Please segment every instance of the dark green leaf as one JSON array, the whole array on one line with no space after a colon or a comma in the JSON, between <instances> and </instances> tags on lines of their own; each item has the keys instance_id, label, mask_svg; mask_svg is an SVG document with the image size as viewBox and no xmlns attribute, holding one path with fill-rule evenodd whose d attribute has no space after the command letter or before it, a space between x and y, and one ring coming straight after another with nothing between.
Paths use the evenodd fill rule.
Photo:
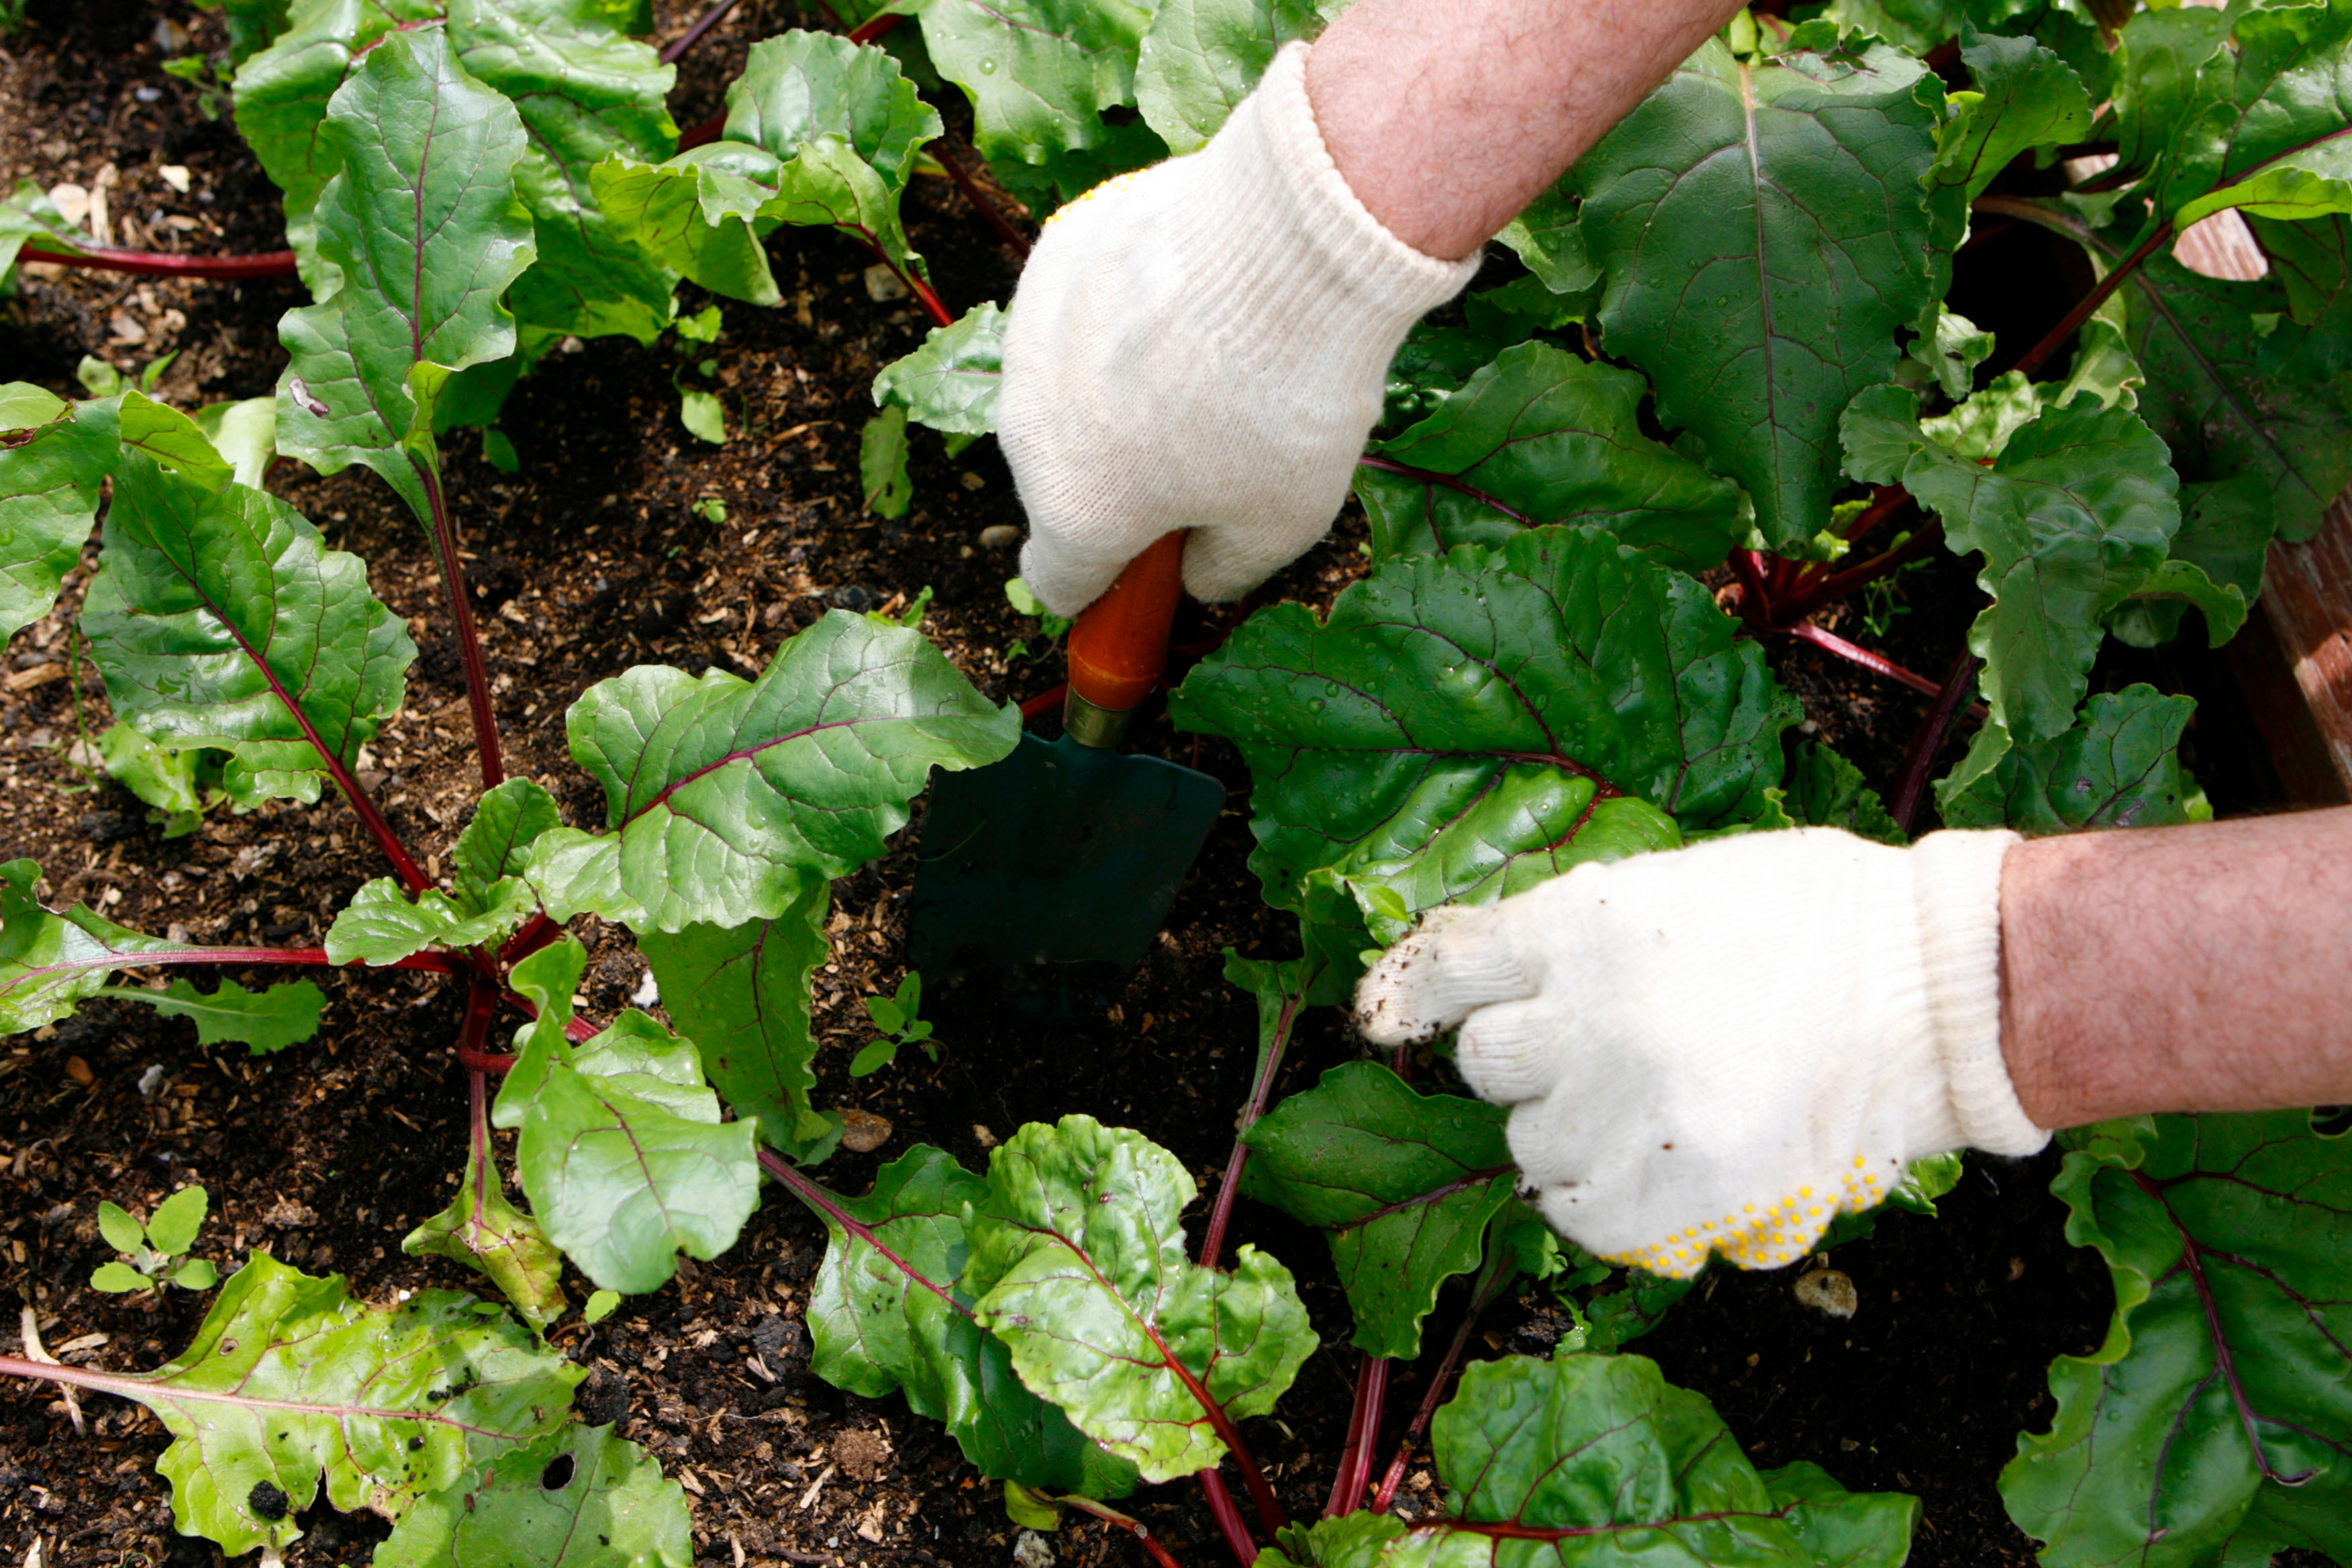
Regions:
<instances>
[{"instance_id":1,"label":"dark green leaf","mask_svg":"<svg viewBox=\"0 0 2352 1568\"><path fill-rule=\"evenodd\" d=\"M326 998L316 984L307 980L277 983L259 994L247 991L233 981L223 979L216 993L205 994L185 979L176 979L164 990L107 986L99 994L142 1003L168 1016L184 1016L195 1021L199 1044L245 1043L253 1056L267 1055L315 1037Z\"/></svg>"},{"instance_id":2,"label":"dark green leaf","mask_svg":"<svg viewBox=\"0 0 2352 1568\"><path fill-rule=\"evenodd\" d=\"M1914 394L1886 386L1857 397L1844 422L1850 470L1874 484L1899 481L1944 521L1949 548L1985 556L1977 584L1994 597L1971 626L1969 647L1986 664L1980 679L1990 715L1949 785L1956 790L1981 776L2011 743L2049 740L2070 728L2103 634L2100 623L2162 560L2179 523L2176 480L2165 446L2135 414L2081 396L2066 408L2046 408L2011 436L1990 468L1931 439L1916 423Z\"/></svg>"},{"instance_id":3,"label":"dark green leaf","mask_svg":"<svg viewBox=\"0 0 2352 1568\"><path fill-rule=\"evenodd\" d=\"M567 716L572 757L606 788L610 833L583 856L583 873L604 877L625 896L622 917L643 929L675 931L698 922L730 926L782 914L806 876L844 877L880 855L934 766L980 766L1005 756L1018 739L1018 710L988 703L919 633L836 610L782 646L755 684L714 668L697 680L667 667L641 667L591 688ZM556 853L572 842L551 833L540 841Z\"/></svg>"},{"instance_id":4,"label":"dark green leaf","mask_svg":"<svg viewBox=\"0 0 2352 1568\"><path fill-rule=\"evenodd\" d=\"M1462 328L1433 326L1425 321L1413 327L1390 365L1381 428L1396 430L1430 416L1495 356L1498 347L1483 334Z\"/></svg>"},{"instance_id":5,"label":"dark green leaf","mask_svg":"<svg viewBox=\"0 0 2352 1568\"><path fill-rule=\"evenodd\" d=\"M1244 1170L1243 1193L1325 1231L1354 1317L1354 1345L1370 1355L1410 1361L1421 1352L1421 1326L1446 1280L1478 1268L1486 1223L1511 1195L1516 1173L1503 1132L1505 1110L1453 1096L1422 1096L1381 1064L1354 1061L1327 1072L1315 1089L1287 1097L1244 1136L1253 1156Z\"/></svg>"},{"instance_id":6,"label":"dark green leaf","mask_svg":"<svg viewBox=\"0 0 2352 1568\"><path fill-rule=\"evenodd\" d=\"M1311 0L1160 0L1142 39L1134 73L1134 96L1143 119L1176 154L1191 153L1204 145L1255 86L1282 45L1318 32L1323 21Z\"/></svg>"},{"instance_id":7,"label":"dark green leaf","mask_svg":"<svg viewBox=\"0 0 2352 1568\"><path fill-rule=\"evenodd\" d=\"M460 909L480 914L501 901L500 881L521 875L528 866L530 847L541 834L561 824L561 811L551 793L530 779L510 779L485 793L477 804L475 814L459 837L452 856L453 894Z\"/></svg>"},{"instance_id":8,"label":"dark green leaf","mask_svg":"<svg viewBox=\"0 0 2352 1568\"><path fill-rule=\"evenodd\" d=\"M1438 1468L1448 1487L1444 1518L1420 1521L1380 1559L1383 1568L1550 1562L1600 1563L1634 1552L1661 1563L1737 1563L1778 1568L1901 1568L1918 1510L1916 1500L1897 1494L1848 1493L1811 1465L1761 1476L1701 1395L1666 1384L1654 1363L1633 1355L1573 1355L1550 1362L1516 1356L1472 1364L1431 1426Z\"/></svg>"},{"instance_id":9,"label":"dark green leaf","mask_svg":"<svg viewBox=\"0 0 2352 1568\"><path fill-rule=\"evenodd\" d=\"M995 398L1002 378L1001 360L1003 313L992 300L973 308L949 327L931 329L921 347L886 366L876 379L873 391L877 404L902 404L915 421L950 434L972 436L993 431Z\"/></svg>"},{"instance_id":10,"label":"dark green leaf","mask_svg":"<svg viewBox=\"0 0 2352 1568\"><path fill-rule=\"evenodd\" d=\"M2352 103L2352 6L2324 5L2252 5L2234 16L2234 54L2219 52L2200 84L2213 99L2179 132L2160 202L2182 228L2210 212L2235 205L2269 218L2306 219L2352 211L2352 139L2347 136L2347 103Z\"/></svg>"},{"instance_id":11,"label":"dark green leaf","mask_svg":"<svg viewBox=\"0 0 2352 1568\"><path fill-rule=\"evenodd\" d=\"M2151 647L2167 640L2177 632L2182 609L2192 604L2203 612L2210 647L2229 641L2262 589L2268 543L2275 529L2270 491L2258 475L2251 473L2214 483L2183 485L2179 495L2183 519L2167 562L2133 599L2118 609L2110 624L2120 638L2136 646Z\"/></svg>"},{"instance_id":12,"label":"dark green leaf","mask_svg":"<svg viewBox=\"0 0 2352 1568\"><path fill-rule=\"evenodd\" d=\"M758 1173L751 1122L722 1123L719 1099L707 1088L692 1047L642 1013L627 1012L596 1037L575 1048L563 1037L586 952L568 937L516 965L509 980L539 1010L537 1019L518 1036L518 1058L492 1107L495 1125L520 1130L516 1163L521 1185L547 1237L598 1286L633 1295L656 1289L675 1273L678 1250L706 1261L730 1247L758 1202Z\"/></svg>"},{"instance_id":13,"label":"dark green leaf","mask_svg":"<svg viewBox=\"0 0 2352 1568\"><path fill-rule=\"evenodd\" d=\"M1612 1352L1656 1327L1667 1311L1698 1282L1696 1277L1667 1278L1635 1269L1623 1271L1622 1289L1593 1297L1588 1303L1589 1328L1584 1347L1592 1352Z\"/></svg>"},{"instance_id":14,"label":"dark green leaf","mask_svg":"<svg viewBox=\"0 0 2352 1568\"><path fill-rule=\"evenodd\" d=\"M1127 1495L1139 1479L1133 1466L1088 1442L1059 1411L1021 1386L1003 1343L978 1328L957 1285L966 1257L963 1215L987 1198L987 1184L935 1147L919 1145L879 1171L870 1195L835 1201L867 1231L860 1237L826 1215L830 1242L810 1292L806 1316L814 1344L814 1370L835 1385L872 1398L901 1391L915 1413L944 1422L969 1461L991 1478L1106 1500Z\"/></svg>"},{"instance_id":15,"label":"dark green leaf","mask_svg":"<svg viewBox=\"0 0 2352 1568\"><path fill-rule=\"evenodd\" d=\"M0 1035L26 1032L72 1014L78 1003L102 991L110 973L146 963L153 954L190 951L188 944L151 938L108 921L80 903L59 914L42 907L33 896L40 868L29 858L0 863Z\"/></svg>"},{"instance_id":16,"label":"dark green leaf","mask_svg":"<svg viewBox=\"0 0 2352 1568\"><path fill-rule=\"evenodd\" d=\"M516 169L528 146L515 106L467 73L440 27L390 33L368 51L333 97L317 136L338 171L319 195L316 214L318 254L336 269L340 286L324 302L288 313L279 330L291 361L279 385L278 445L325 474L362 462L393 484L420 519L431 518L426 486L437 481L432 458L408 439L433 421L411 372L427 363L449 373L506 357L516 350L515 321L501 297L535 256L532 220L516 198Z\"/></svg>"},{"instance_id":17,"label":"dark green leaf","mask_svg":"<svg viewBox=\"0 0 2352 1568\"><path fill-rule=\"evenodd\" d=\"M2137 1129L2119 1123L2076 1135L2053 1190L2069 1206L2068 1239L2098 1248L2112 1272L2117 1308L2105 1343L2088 1357L2059 1357L2051 1369L2057 1410L2049 1433L2025 1435L2000 1483L2012 1519L2045 1545L2041 1560L2055 1568L2126 1560L2157 1568L2221 1562L2221 1548L2256 1508L2263 1517L2254 1535L2344 1558L2352 1546L2352 1367L2345 1348L2352 1339L2352 1145L2315 1137L2302 1110L2248 1115L2164 1116Z\"/></svg>"},{"instance_id":18,"label":"dark green leaf","mask_svg":"<svg viewBox=\"0 0 2352 1568\"><path fill-rule=\"evenodd\" d=\"M26 383L0 384L0 640L48 613L65 574L76 564L94 521L102 483L118 461L118 426L114 408L104 404L69 404Z\"/></svg>"},{"instance_id":19,"label":"dark green leaf","mask_svg":"<svg viewBox=\"0 0 2352 1568\"><path fill-rule=\"evenodd\" d=\"M1606 282L1599 312L1608 351L1630 359L1656 386L1658 418L1702 436L1714 463L1748 489L1765 539L1775 545L1810 538L1826 525L1838 468L1838 415L1859 390L1887 378L1900 357L1894 337L1934 301L1928 204L1920 182L1933 162L1943 93L1919 61L1875 42L1830 48L1815 43L1764 62L1738 60L1712 39L1579 162L1569 179L1584 199L1579 228Z\"/></svg>"},{"instance_id":20,"label":"dark green leaf","mask_svg":"<svg viewBox=\"0 0 2352 1568\"><path fill-rule=\"evenodd\" d=\"M2215 62L2226 53L2231 18L2223 9L2184 5L2137 11L2120 28L2117 54L2121 63L2115 93L2116 126L2121 167L2143 171L2168 158L2179 135L2194 124L2200 110L2210 106L2226 87L2227 69L2214 70Z\"/></svg>"},{"instance_id":21,"label":"dark green leaf","mask_svg":"<svg viewBox=\"0 0 2352 1568\"><path fill-rule=\"evenodd\" d=\"M929 58L942 77L962 88L974 104L976 148L990 160L1037 164L1055 153L1095 146L1104 136L1098 111L1132 101L1137 55L1153 13L1125 0L924 0L918 9Z\"/></svg>"},{"instance_id":22,"label":"dark green leaf","mask_svg":"<svg viewBox=\"0 0 2352 1568\"><path fill-rule=\"evenodd\" d=\"M922 101L888 53L832 34L793 30L752 45L740 75L727 89L726 139L763 148L780 159L790 159L822 136L835 136L877 170L894 190L906 187L921 145L943 134L938 114Z\"/></svg>"},{"instance_id":23,"label":"dark green leaf","mask_svg":"<svg viewBox=\"0 0 2352 1568\"><path fill-rule=\"evenodd\" d=\"M345 1512L366 1507L396 1515L501 1453L559 1427L583 1370L471 1296L425 1290L391 1311L373 1310L351 1299L341 1278L311 1279L259 1253L226 1283L186 1351L148 1374L98 1373L98 1387L149 1406L173 1437L156 1467L173 1485L173 1515L182 1532L207 1536L233 1557L266 1544L284 1547L302 1533L298 1519L317 1499L323 1469L328 1500ZM276 1496L265 1512L255 1500Z\"/></svg>"},{"instance_id":24,"label":"dark green leaf","mask_svg":"<svg viewBox=\"0 0 2352 1568\"><path fill-rule=\"evenodd\" d=\"M2176 751L2195 705L2189 698L2160 696L2151 686L2137 685L2090 698L2079 724L2056 737L2014 747L1990 771L1962 788L1937 787L1945 824L1957 827L2010 826L2031 836L2104 827L2160 826L2190 820L2186 803L2191 790Z\"/></svg>"},{"instance_id":25,"label":"dark green leaf","mask_svg":"<svg viewBox=\"0 0 2352 1568\"><path fill-rule=\"evenodd\" d=\"M403 1239L402 1249L408 1256L437 1255L455 1260L488 1278L526 1321L541 1331L565 1311L567 1302L560 1283L561 1256L534 1219L510 1204L493 1156L486 1146L471 1146L458 1191L445 1210L425 1221Z\"/></svg>"},{"instance_id":26,"label":"dark green leaf","mask_svg":"<svg viewBox=\"0 0 2352 1568\"><path fill-rule=\"evenodd\" d=\"M1256 870L1276 907L1302 910L1323 888L1351 900L1384 941L1401 935L1417 911L1446 902L1488 902L1582 862L1674 846L1679 829L1723 826L1759 814L1782 769L1779 736L1798 712L1703 587L1589 528L1522 531L1497 551L1474 547L1388 563L1340 595L1325 623L1295 603L1261 612L1195 669L1171 701L1179 723L1234 738L1253 770Z\"/></svg>"},{"instance_id":27,"label":"dark green leaf","mask_svg":"<svg viewBox=\"0 0 2352 1568\"><path fill-rule=\"evenodd\" d=\"M1951 95L1951 115L1938 133L1937 157L1927 177L1934 202L1939 247L1956 246L1967 223L1968 207L2015 158L2026 152L2083 141L2091 125L2092 102L2080 79L2058 55L2029 37L1973 36L1960 53L1970 72L1973 89Z\"/></svg>"},{"instance_id":28,"label":"dark green leaf","mask_svg":"<svg viewBox=\"0 0 2352 1568\"><path fill-rule=\"evenodd\" d=\"M2273 220L2255 214L2248 222L2256 240L2269 260L2272 275L2284 289L2292 319L2306 326L2316 324L2352 290L2352 220L2342 216L2299 222Z\"/></svg>"},{"instance_id":29,"label":"dark green leaf","mask_svg":"<svg viewBox=\"0 0 2352 1568\"><path fill-rule=\"evenodd\" d=\"M1885 811L1876 793L1869 788L1857 767L1820 742L1806 742L1798 747L1788 774L1784 809L1796 825L1837 827L1879 842L1899 845L1908 842L1907 837Z\"/></svg>"},{"instance_id":30,"label":"dark green leaf","mask_svg":"<svg viewBox=\"0 0 2352 1568\"><path fill-rule=\"evenodd\" d=\"M1587 303L1601 275L1589 256L1573 200L1561 185L1554 185L1540 194L1496 236L1552 291Z\"/></svg>"},{"instance_id":31,"label":"dark green leaf","mask_svg":"<svg viewBox=\"0 0 2352 1568\"><path fill-rule=\"evenodd\" d=\"M908 471L908 410L896 405L886 406L866 422L860 437L859 469L866 508L887 520L904 516L911 503L912 488Z\"/></svg>"},{"instance_id":32,"label":"dark green leaf","mask_svg":"<svg viewBox=\"0 0 2352 1568\"><path fill-rule=\"evenodd\" d=\"M1189 1263L1180 1215L1197 1190L1180 1161L1138 1134L1072 1114L1055 1125L1030 1123L992 1153L987 1201L971 1213L963 1281L979 1323L1005 1343L1023 1384L1059 1406L1079 1429L1154 1482L1192 1473L1217 1463L1226 1450L1203 1396L1232 1420L1269 1412L1317 1343L1287 1269L1253 1247L1242 1246L1230 1274Z\"/></svg>"},{"instance_id":33,"label":"dark green leaf","mask_svg":"<svg viewBox=\"0 0 2352 1568\"><path fill-rule=\"evenodd\" d=\"M762 1139L790 1152L829 1134L834 1126L810 1105L815 1043L809 1024L811 974L830 952L824 930L829 907L830 883L811 876L797 884L782 913L728 929L695 923L671 935L646 930L637 937L672 1019L696 1045L709 1079L739 1117L758 1119Z\"/></svg>"},{"instance_id":34,"label":"dark green leaf","mask_svg":"<svg viewBox=\"0 0 2352 1568\"><path fill-rule=\"evenodd\" d=\"M373 1553L374 1568L690 1568L694 1557L690 1510L679 1483L665 1478L658 1461L610 1427L567 1425L527 1446L509 1450L456 1485L420 1500Z\"/></svg>"},{"instance_id":35,"label":"dark green leaf","mask_svg":"<svg viewBox=\"0 0 2352 1568\"><path fill-rule=\"evenodd\" d=\"M1506 350L1422 421L1395 438L1373 443L1370 451L1389 466L1360 466L1354 486L1370 521L1375 559L1443 551L1463 543L1499 544L1524 527L1551 523L1591 523L1679 568L1696 573L1715 567L1747 532L1737 487L1643 436L1635 415L1646 384L1633 373L1586 362L1538 342Z\"/></svg>"}]
</instances>

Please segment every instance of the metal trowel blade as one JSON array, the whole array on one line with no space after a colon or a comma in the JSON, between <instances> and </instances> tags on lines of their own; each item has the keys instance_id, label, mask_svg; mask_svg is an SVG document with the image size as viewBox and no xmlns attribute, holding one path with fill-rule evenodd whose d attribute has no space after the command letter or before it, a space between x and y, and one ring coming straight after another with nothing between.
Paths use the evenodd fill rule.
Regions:
<instances>
[{"instance_id":1,"label":"metal trowel blade","mask_svg":"<svg viewBox=\"0 0 2352 1568\"><path fill-rule=\"evenodd\" d=\"M910 959L927 977L1012 973L1041 965L1130 968L1142 957L1222 808L1224 786L1205 773L1159 759L1024 735L1012 756L984 768L937 776L932 786L910 916Z\"/></svg>"}]
</instances>

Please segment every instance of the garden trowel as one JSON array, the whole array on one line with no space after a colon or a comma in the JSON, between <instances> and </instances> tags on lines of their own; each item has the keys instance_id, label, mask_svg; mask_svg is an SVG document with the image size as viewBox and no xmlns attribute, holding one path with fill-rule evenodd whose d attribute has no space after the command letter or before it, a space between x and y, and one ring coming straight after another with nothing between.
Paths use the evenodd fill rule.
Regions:
<instances>
[{"instance_id":1,"label":"garden trowel","mask_svg":"<svg viewBox=\"0 0 2352 1568\"><path fill-rule=\"evenodd\" d=\"M1160 682L1181 589L1183 532L1165 536L1128 565L1108 591L1079 616L1067 638L1069 681L1062 739L1051 742L1025 734L1011 756L982 769L938 775L931 789L910 918L910 958L928 979L994 973L1010 992L1091 987L1105 995L1142 956L1222 807L1223 786L1205 773L1154 757L1121 753L1118 748L1131 717Z\"/></svg>"}]
</instances>

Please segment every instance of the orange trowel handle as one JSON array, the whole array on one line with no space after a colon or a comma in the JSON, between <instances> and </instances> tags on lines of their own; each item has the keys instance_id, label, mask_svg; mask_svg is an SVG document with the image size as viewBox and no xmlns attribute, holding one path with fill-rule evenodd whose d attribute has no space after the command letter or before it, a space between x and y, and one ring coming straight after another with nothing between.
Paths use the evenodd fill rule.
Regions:
<instances>
[{"instance_id":1,"label":"orange trowel handle","mask_svg":"<svg viewBox=\"0 0 2352 1568\"><path fill-rule=\"evenodd\" d=\"M1182 590L1181 563L1186 533L1181 530L1163 536L1127 565L1108 590L1079 615L1066 641L1071 696L1108 713L1123 713L1140 705L1159 683L1165 668L1172 622Z\"/></svg>"}]
</instances>

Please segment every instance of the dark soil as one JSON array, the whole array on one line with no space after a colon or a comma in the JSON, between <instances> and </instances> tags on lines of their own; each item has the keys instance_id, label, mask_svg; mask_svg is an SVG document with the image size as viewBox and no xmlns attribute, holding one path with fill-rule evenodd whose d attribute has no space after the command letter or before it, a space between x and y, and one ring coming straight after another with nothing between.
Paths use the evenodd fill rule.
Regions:
<instances>
[{"instance_id":1,"label":"dark soil","mask_svg":"<svg viewBox=\"0 0 2352 1568\"><path fill-rule=\"evenodd\" d=\"M992 444L953 458L919 433L913 514L888 523L863 513L856 452L872 374L922 338L909 302L870 298L864 255L834 236L786 229L772 243L785 308L729 307L719 375L735 438L711 448L677 422L674 349L596 342L555 355L518 391L502 423L525 461L512 479L486 467L471 435L453 439L447 459L512 773L540 778L581 824L602 820L597 793L566 756L561 715L585 687L643 661L752 672L828 606L893 608L933 587L927 629L992 698L1029 698L1061 679L1052 659L1007 662L1007 647L1035 632L1003 598L1013 553L980 543L983 529L1022 521ZM362 1299L476 1283L447 1262L403 1257L398 1238L447 1199L465 1153L456 993L433 976L391 973L335 978L320 1039L265 1060L196 1047L186 1025L103 1001L0 1055L0 1306L28 1309L66 1359L125 1369L156 1365L187 1341L207 1298L100 1295L83 1282L110 1254L93 1222L101 1197L143 1210L191 1180L214 1194L202 1251L229 1268L253 1249L350 1281ZM1835 1259L1860 1288L1860 1314L1839 1323L1796 1305L1790 1274L1717 1273L1638 1348L1710 1398L1761 1464L1814 1459L1850 1487L1909 1489L1926 1502L1914 1563L1971 1568L2031 1562L1993 1488L2019 1429L2046 1423L2045 1363L2097 1344L2111 1300L2096 1258L2064 1245L2049 1161L1975 1164L1939 1223L1896 1215ZM650 1447L690 1492L700 1562L1004 1563L1014 1536L997 1499L934 1426L814 1380L800 1317L824 1234L787 1200L768 1205L731 1254L588 1330L572 1318L553 1342L589 1369L580 1408ZM849 1080L848 1056L871 1037L859 1002L899 979L913 843L835 889L835 955L818 978L821 1099L890 1122L880 1150L831 1161L824 1180L863 1192L878 1163L929 1141L973 1164L1018 1125L1078 1110L1138 1127L1175 1152L1213 1192L1255 1051L1253 1006L1221 981L1222 949L1279 956L1292 939L1247 874L1246 775L1234 753L1150 721L1138 740L1221 775L1234 799L1162 936L1105 1017L1045 1031L974 1008L939 1011L941 1056ZM70 743L110 721L66 629L81 574L60 609L10 644L0 686L0 857L39 859L50 903L84 900L130 926L210 940L308 945L378 864L341 802L213 817L196 837L168 842L119 788L85 788ZM161 73L153 7L119 0L42 0L0 54L0 180L93 184L110 163L119 244L229 253L279 246L276 197L228 127L199 117L194 89ZM68 392L84 353L129 369L176 349L159 392L183 405L268 392L279 370L276 319L301 300L295 284L178 284L35 267L0 316L4 374ZM51 1564L209 1563L215 1549L171 1532L161 1427L141 1409L96 1397L81 1436L49 1387L0 1387L0 1554L15 1563L40 1541ZM322 480L284 468L273 485L370 569L422 647L404 711L376 741L365 778L399 831L439 868L478 785L459 671L423 536L382 483L362 470ZM1239 1228L1293 1266L1325 1342L1281 1410L1248 1433L1294 1515L1319 1510L1347 1420L1354 1370L1343 1304L1317 1238L1245 1204ZM1820 732L1888 791L1927 700L1785 645L1770 655ZM951 306L1009 297L1014 267L948 186L918 181L908 222ZM1976 605L1964 566L1945 558L1905 579L1881 626L1840 629L1939 676ZM709 115L750 41L796 18L753 0L691 56L674 103L681 125ZM1188 1564L1223 1557L1192 1489L1173 1486L1130 1504ZM587 922L586 1012L609 1017L645 975L624 934ZM289 1563L359 1563L386 1527L320 1506ZM1321 604L1360 567L1353 514L1276 590ZM1540 1352L1566 1318L1533 1292L1488 1310L1484 1347ZM2196 758L2227 806L2261 806L2272 789L2235 739ZM1304 1026L1282 1088L1298 1088L1356 1049L1328 1013ZM1142 1561L1128 1538L1092 1523L1066 1526L1055 1547L1067 1563ZM1391 1436L1419 1396L1434 1355L1391 1388ZM216 48L217 17L173 0L160 10ZM2101 678L2189 678L2147 658ZM692 8L664 0L663 37L683 30ZM1407 1506L1430 1495L1425 1455L1407 1481Z\"/></svg>"}]
</instances>

